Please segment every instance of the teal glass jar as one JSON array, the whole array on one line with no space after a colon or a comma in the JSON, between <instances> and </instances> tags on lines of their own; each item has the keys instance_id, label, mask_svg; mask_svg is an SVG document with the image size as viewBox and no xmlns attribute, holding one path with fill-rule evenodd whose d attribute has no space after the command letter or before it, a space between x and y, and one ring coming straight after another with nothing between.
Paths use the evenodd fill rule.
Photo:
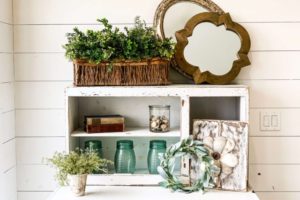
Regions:
<instances>
[{"instance_id":1,"label":"teal glass jar","mask_svg":"<svg viewBox=\"0 0 300 200\"><path fill-rule=\"evenodd\" d=\"M114 163L115 165L115 169L116 173L134 173L135 171L136 159L134 150L133 145L133 141L131 140L120 140L118 141L117 142L117 149L115 155Z\"/></svg>"},{"instance_id":2,"label":"teal glass jar","mask_svg":"<svg viewBox=\"0 0 300 200\"><path fill-rule=\"evenodd\" d=\"M86 149L97 152L98 156L101 158L103 158L103 154L102 143L100 140L87 140L89 141L85 141L84 145L84 149Z\"/></svg>"},{"instance_id":3,"label":"teal glass jar","mask_svg":"<svg viewBox=\"0 0 300 200\"><path fill-rule=\"evenodd\" d=\"M166 151L166 141L164 140L151 140L150 143L148 155L147 162L148 166L148 170L150 174L158 174L157 168L160 164L160 162L159 155L164 154Z\"/></svg>"},{"instance_id":4,"label":"teal glass jar","mask_svg":"<svg viewBox=\"0 0 300 200\"><path fill-rule=\"evenodd\" d=\"M100 158L104 158L103 157L102 142L99 140L87 140L89 141L85 141L84 146L85 150L94 151L97 153ZM103 172L99 171L94 171L91 173L96 174L100 174Z\"/></svg>"}]
</instances>

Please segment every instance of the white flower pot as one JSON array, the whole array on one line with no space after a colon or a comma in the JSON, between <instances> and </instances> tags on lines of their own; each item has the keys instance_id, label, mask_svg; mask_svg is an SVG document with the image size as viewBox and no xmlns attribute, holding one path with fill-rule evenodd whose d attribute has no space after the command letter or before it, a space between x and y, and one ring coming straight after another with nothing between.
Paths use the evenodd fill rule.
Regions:
<instances>
[{"instance_id":1,"label":"white flower pot","mask_svg":"<svg viewBox=\"0 0 300 200\"><path fill-rule=\"evenodd\" d=\"M86 182L87 178L87 174L82 174L84 175L69 175L69 185L71 190L75 196L84 196L85 194Z\"/></svg>"}]
</instances>

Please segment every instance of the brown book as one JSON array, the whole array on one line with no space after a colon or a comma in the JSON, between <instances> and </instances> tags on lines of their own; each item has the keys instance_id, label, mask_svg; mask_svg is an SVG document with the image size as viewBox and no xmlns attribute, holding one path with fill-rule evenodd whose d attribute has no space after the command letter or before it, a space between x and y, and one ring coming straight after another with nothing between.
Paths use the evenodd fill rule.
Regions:
<instances>
[{"instance_id":1,"label":"brown book","mask_svg":"<svg viewBox=\"0 0 300 200\"><path fill-rule=\"evenodd\" d=\"M93 125L86 125L86 129L87 133L95 133L112 132L123 132L125 128L124 124L122 123L120 124L109 124Z\"/></svg>"},{"instance_id":2,"label":"brown book","mask_svg":"<svg viewBox=\"0 0 300 200\"><path fill-rule=\"evenodd\" d=\"M87 116L85 117L86 125L92 125L109 124L118 124L125 123L125 120L123 116L119 115L99 115L97 116Z\"/></svg>"}]
</instances>

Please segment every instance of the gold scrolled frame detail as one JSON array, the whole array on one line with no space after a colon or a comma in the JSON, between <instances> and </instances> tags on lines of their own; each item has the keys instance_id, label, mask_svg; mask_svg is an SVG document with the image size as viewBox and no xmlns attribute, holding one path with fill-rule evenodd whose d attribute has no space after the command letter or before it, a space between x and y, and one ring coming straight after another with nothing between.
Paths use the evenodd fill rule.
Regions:
<instances>
[{"instance_id":1,"label":"gold scrolled frame detail","mask_svg":"<svg viewBox=\"0 0 300 200\"><path fill-rule=\"evenodd\" d=\"M175 57L175 61L180 68L188 75L193 77L194 82L197 84L203 83L218 84L227 84L236 78L242 68L250 64L248 56L251 44L249 35L244 27L237 23L232 21L229 13L222 14L210 12L204 12L206 13L201 13L194 16L186 23L185 28L176 32L175 35L177 40ZM192 36L194 28L201 23L205 22L214 23L217 26L224 25L226 29L235 33L238 35L241 41L241 46L237 54L238 58L237 60L233 61L232 67L229 72L223 75L217 75L213 74L209 71L201 72L201 67L195 66L187 62L184 56L184 49L188 43L188 37Z\"/></svg>"},{"instance_id":2,"label":"gold scrolled frame detail","mask_svg":"<svg viewBox=\"0 0 300 200\"><path fill-rule=\"evenodd\" d=\"M224 14L225 12L216 4L213 1L209 0L163 0L158 6L155 13L154 18L153 25L159 35L162 39L165 39L164 26L164 21L165 15L168 9L174 5L178 3L184 2L188 2L193 3L206 9L211 12L215 12L220 14ZM173 68L180 73L190 79L193 79L193 77L182 70L178 65L175 60L176 59L172 59L171 62L171 67Z\"/></svg>"}]
</instances>

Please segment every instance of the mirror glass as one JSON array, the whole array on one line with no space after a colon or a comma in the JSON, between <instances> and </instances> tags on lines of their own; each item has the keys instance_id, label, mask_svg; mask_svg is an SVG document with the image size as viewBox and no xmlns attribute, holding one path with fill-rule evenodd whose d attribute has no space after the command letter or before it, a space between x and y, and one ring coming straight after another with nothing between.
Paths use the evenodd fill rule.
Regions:
<instances>
[{"instance_id":1,"label":"mirror glass","mask_svg":"<svg viewBox=\"0 0 300 200\"><path fill-rule=\"evenodd\" d=\"M201 23L194 28L192 36L188 37L188 44L184 50L184 56L187 62L188 62L192 65L199 67L201 72L209 71L216 75L223 75L230 71L232 67L233 61L238 59L237 54L241 46L241 41L238 35L231 31L226 30L224 25L220 26L217 26L212 23L205 22Z\"/></svg>"},{"instance_id":2,"label":"mirror glass","mask_svg":"<svg viewBox=\"0 0 300 200\"><path fill-rule=\"evenodd\" d=\"M163 30L166 38L167 37L172 37L173 40L176 41L175 34L176 31L183 29L186 23L190 18L199 13L206 12L208 12L208 10L194 3L188 2L180 2L173 5L166 11L163 22Z\"/></svg>"}]
</instances>

